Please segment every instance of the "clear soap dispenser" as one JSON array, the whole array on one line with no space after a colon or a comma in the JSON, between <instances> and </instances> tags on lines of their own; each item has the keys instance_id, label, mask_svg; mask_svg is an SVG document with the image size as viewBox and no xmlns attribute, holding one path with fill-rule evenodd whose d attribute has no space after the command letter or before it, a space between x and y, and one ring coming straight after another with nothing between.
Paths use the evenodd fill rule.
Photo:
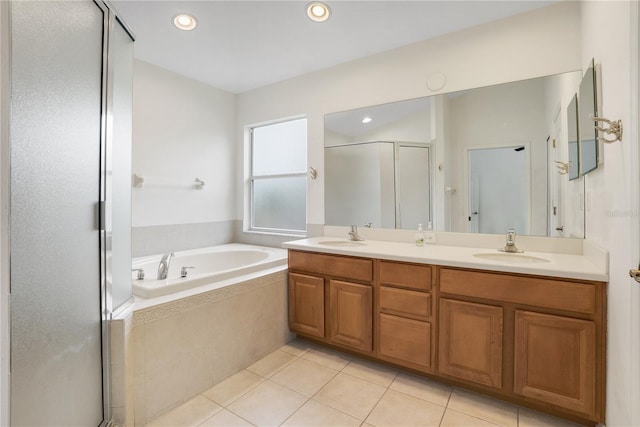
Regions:
<instances>
[{"instance_id":1,"label":"clear soap dispenser","mask_svg":"<svg viewBox=\"0 0 640 427\"><path fill-rule=\"evenodd\" d=\"M429 221L427 226L427 230L425 234L424 233L424 238L425 242L429 244L433 244L436 243L436 235L433 229L431 220Z\"/></svg>"},{"instance_id":2,"label":"clear soap dispenser","mask_svg":"<svg viewBox=\"0 0 640 427\"><path fill-rule=\"evenodd\" d=\"M415 242L416 246L424 246L425 236L423 231L422 224L419 224L417 232L415 235Z\"/></svg>"}]
</instances>

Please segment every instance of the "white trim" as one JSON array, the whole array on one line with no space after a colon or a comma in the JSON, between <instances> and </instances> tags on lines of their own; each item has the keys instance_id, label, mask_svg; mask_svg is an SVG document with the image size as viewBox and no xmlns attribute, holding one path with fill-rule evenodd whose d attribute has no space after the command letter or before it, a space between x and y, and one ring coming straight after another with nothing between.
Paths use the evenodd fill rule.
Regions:
<instances>
[{"instance_id":1,"label":"white trim","mask_svg":"<svg viewBox=\"0 0 640 427\"><path fill-rule=\"evenodd\" d=\"M9 163L9 111L10 69L10 15L9 2L0 1L0 169L1 173L0 178L0 426L9 425L10 419L10 307L9 255L9 215L8 210L10 186Z\"/></svg>"},{"instance_id":2,"label":"white trim","mask_svg":"<svg viewBox=\"0 0 640 427\"><path fill-rule=\"evenodd\" d=\"M630 168L631 180L631 199L634 212L639 212L640 206L640 173L638 169L640 165L640 150L638 146L640 142L640 54L640 7L637 1L630 1L630 91L631 95L630 110L630 122L628 126L628 135L622 143L628 143L631 156L635 161L635 166ZM633 282L631 286L630 307L631 318L630 323L629 357L630 361L629 373L630 377L630 391L629 402L640 402L640 285L629 279ZM636 216L635 221L631 221L631 249L632 258L640 262L640 217ZM640 405L631 404L629 409L630 415L630 421L632 425L640 425Z\"/></svg>"}]
</instances>

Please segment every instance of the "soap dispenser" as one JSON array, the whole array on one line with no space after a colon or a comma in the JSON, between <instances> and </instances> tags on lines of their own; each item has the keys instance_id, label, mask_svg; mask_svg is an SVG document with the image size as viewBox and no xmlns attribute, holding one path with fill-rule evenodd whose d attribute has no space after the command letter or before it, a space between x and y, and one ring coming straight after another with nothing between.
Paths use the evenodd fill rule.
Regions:
<instances>
[{"instance_id":1,"label":"soap dispenser","mask_svg":"<svg viewBox=\"0 0 640 427\"><path fill-rule=\"evenodd\" d=\"M427 227L427 231L424 235L424 241L429 244L435 244L436 242L436 235L433 229L431 220L430 222L429 220Z\"/></svg>"},{"instance_id":2,"label":"soap dispenser","mask_svg":"<svg viewBox=\"0 0 640 427\"><path fill-rule=\"evenodd\" d=\"M416 246L424 246L425 236L423 231L422 224L419 224L417 232L415 235L415 242Z\"/></svg>"}]
</instances>

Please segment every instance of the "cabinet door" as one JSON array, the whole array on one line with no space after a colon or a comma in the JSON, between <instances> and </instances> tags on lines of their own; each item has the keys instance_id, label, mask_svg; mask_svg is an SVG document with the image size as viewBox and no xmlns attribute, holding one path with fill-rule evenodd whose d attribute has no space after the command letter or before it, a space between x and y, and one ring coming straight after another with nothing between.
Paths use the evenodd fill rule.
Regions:
<instances>
[{"instance_id":1,"label":"cabinet door","mask_svg":"<svg viewBox=\"0 0 640 427\"><path fill-rule=\"evenodd\" d=\"M515 316L515 343L514 392L518 394L587 414L592 414L595 409L595 338L596 332L594 322L571 318L517 310Z\"/></svg>"},{"instance_id":2,"label":"cabinet door","mask_svg":"<svg viewBox=\"0 0 640 427\"><path fill-rule=\"evenodd\" d=\"M439 354L438 369L440 373L468 381L499 389L502 389L502 351L503 309L499 307L447 299L440 299Z\"/></svg>"},{"instance_id":3,"label":"cabinet door","mask_svg":"<svg viewBox=\"0 0 640 427\"><path fill-rule=\"evenodd\" d=\"M333 342L345 345L368 352L372 351L372 306L373 302L371 286L335 280L329 280L330 306L330 338Z\"/></svg>"},{"instance_id":4,"label":"cabinet door","mask_svg":"<svg viewBox=\"0 0 640 427\"><path fill-rule=\"evenodd\" d=\"M378 326L379 328L379 339L378 343L379 357L382 359L415 369L428 372L431 365L431 323L380 313L379 318Z\"/></svg>"},{"instance_id":5,"label":"cabinet door","mask_svg":"<svg viewBox=\"0 0 640 427\"><path fill-rule=\"evenodd\" d=\"M289 325L291 330L307 335L324 338L325 333L324 326L324 279L319 277L290 273L289 276Z\"/></svg>"}]
</instances>

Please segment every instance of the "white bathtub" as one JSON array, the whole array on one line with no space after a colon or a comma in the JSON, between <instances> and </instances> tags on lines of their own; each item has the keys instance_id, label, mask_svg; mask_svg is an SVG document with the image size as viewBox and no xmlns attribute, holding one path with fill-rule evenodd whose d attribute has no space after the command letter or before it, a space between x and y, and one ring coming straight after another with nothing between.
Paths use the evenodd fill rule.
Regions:
<instances>
[{"instance_id":1,"label":"white bathtub","mask_svg":"<svg viewBox=\"0 0 640 427\"><path fill-rule=\"evenodd\" d=\"M162 255L149 256L133 259L132 268L144 270L145 280L136 280L137 272L132 272L133 293L136 297L148 299L166 295L222 281L275 267L287 265L287 253L284 249L238 244L227 244L219 246L176 252L171 260L167 279L161 280L156 280L158 267ZM181 279L180 274L182 267L194 267L187 270L187 277Z\"/></svg>"}]
</instances>

